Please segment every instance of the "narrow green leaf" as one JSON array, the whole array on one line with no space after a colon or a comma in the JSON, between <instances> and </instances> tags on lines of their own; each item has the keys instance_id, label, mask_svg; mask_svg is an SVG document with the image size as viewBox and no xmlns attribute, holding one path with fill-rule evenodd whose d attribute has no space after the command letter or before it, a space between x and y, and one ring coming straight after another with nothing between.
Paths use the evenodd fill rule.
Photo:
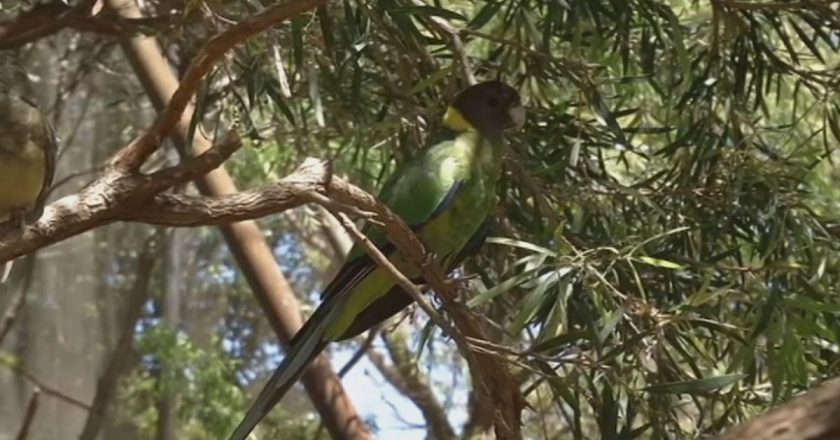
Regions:
<instances>
[{"instance_id":1,"label":"narrow green leaf","mask_svg":"<svg viewBox=\"0 0 840 440\"><path fill-rule=\"evenodd\" d=\"M645 256L640 256L632 259L649 265L675 270L682 270L686 267L674 262L662 259Z\"/></svg>"},{"instance_id":2,"label":"narrow green leaf","mask_svg":"<svg viewBox=\"0 0 840 440\"><path fill-rule=\"evenodd\" d=\"M484 304L490 301L496 297L507 292L511 289L520 285L534 276L534 270L520 273L501 282L495 286L475 296L467 302L468 307L476 307Z\"/></svg>"},{"instance_id":3,"label":"narrow green leaf","mask_svg":"<svg viewBox=\"0 0 840 440\"><path fill-rule=\"evenodd\" d=\"M555 256L556 253L546 248L524 241L501 237L491 237L487 239L487 243L496 244L513 247L515 247L540 253L550 256Z\"/></svg>"},{"instance_id":4,"label":"narrow green leaf","mask_svg":"<svg viewBox=\"0 0 840 440\"><path fill-rule=\"evenodd\" d=\"M467 21L467 18L457 12L442 8L428 5L416 6L392 8L388 10L389 13L394 14L398 14L422 16L430 17L435 16L450 20Z\"/></svg>"},{"instance_id":5,"label":"narrow green leaf","mask_svg":"<svg viewBox=\"0 0 840 440\"><path fill-rule=\"evenodd\" d=\"M671 382L652 385L642 389L652 393L661 394L692 394L709 392L723 388L736 383L746 376L743 374L729 374L693 380Z\"/></svg>"},{"instance_id":6,"label":"narrow green leaf","mask_svg":"<svg viewBox=\"0 0 840 440\"><path fill-rule=\"evenodd\" d=\"M478 11L470 22L468 27L474 29L478 29L482 27L490 21L496 14L502 6L503 2L492 2L486 4Z\"/></svg>"},{"instance_id":7,"label":"narrow green leaf","mask_svg":"<svg viewBox=\"0 0 840 440\"><path fill-rule=\"evenodd\" d=\"M529 293L521 303L521 308L514 318L511 325L511 333L518 334L532 319L542 305L553 298L546 294L549 288L555 285L558 278L557 272L552 271L539 276L536 281L536 288Z\"/></svg>"},{"instance_id":8,"label":"narrow green leaf","mask_svg":"<svg viewBox=\"0 0 840 440\"><path fill-rule=\"evenodd\" d=\"M303 32L304 18L301 16L294 16L291 21L291 27L293 50L293 57L296 69L301 69L303 62L303 52L304 48L303 37Z\"/></svg>"}]
</instances>

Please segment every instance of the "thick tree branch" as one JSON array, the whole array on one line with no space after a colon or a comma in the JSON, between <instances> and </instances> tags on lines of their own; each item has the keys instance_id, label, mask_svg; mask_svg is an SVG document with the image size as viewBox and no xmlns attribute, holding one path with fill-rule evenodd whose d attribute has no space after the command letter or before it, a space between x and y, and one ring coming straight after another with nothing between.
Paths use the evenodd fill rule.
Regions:
<instances>
[{"instance_id":1,"label":"thick tree branch","mask_svg":"<svg viewBox=\"0 0 840 440\"><path fill-rule=\"evenodd\" d=\"M840 438L840 380L832 380L772 410L730 430L716 440L834 440Z\"/></svg>"},{"instance_id":2,"label":"thick tree branch","mask_svg":"<svg viewBox=\"0 0 840 440\"><path fill-rule=\"evenodd\" d=\"M24 229L19 239L11 241L13 231L0 234L0 260L13 258L99 226L116 221L139 221L161 225L182 226L215 225L256 218L290 209L305 203L314 203L351 215L368 212L371 220L382 225L383 230L403 255L423 270L424 277L441 299L463 337L481 340L487 339L476 318L465 305L457 301L452 284L447 282L444 271L428 257L422 244L405 223L371 195L334 175L326 162L309 159L295 172L280 181L259 190L214 197L189 197L161 194L150 198L130 197L149 184L144 176L119 175L111 179L104 177L78 194L66 197L48 206L40 220ZM517 384L503 360L494 355L464 349L463 353L469 364L475 386L483 398L493 402L497 437L508 439L520 438L519 430L520 416L524 403ZM469 347L464 340L460 340L462 348Z\"/></svg>"},{"instance_id":3,"label":"thick tree branch","mask_svg":"<svg viewBox=\"0 0 840 440\"><path fill-rule=\"evenodd\" d=\"M297 301L258 225L251 220L220 226L220 231L232 255L279 340L287 344L303 323ZM323 355L318 357L303 374L302 382L313 404L321 416L323 423L334 438L361 439L373 438L365 424L345 393L339 379L332 370L327 357ZM156 39L140 35L126 35L119 40L151 102L158 112L164 112L181 84L175 76ZM171 130L170 138L183 157L204 154L211 145L200 124L193 124L196 114L194 106L187 105ZM238 189L224 167L220 167L194 181L202 194L217 197L237 193ZM143 17L134 0L105 0L109 7L126 17Z\"/></svg>"},{"instance_id":4,"label":"thick tree branch","mask_svg":"<svg viewBox=\"0 0 840 440\"><path fill-rule=\"evenodd\" d=\"M237 137L230 137L225 142L178 166L152 175L145 175L137 173L122 173L112 169L105 172L100 177L77 193L63 198L49 205L40 219L21 231L7 229L0 232L0 261L6 261L89 230L95 227L121 220L131 220L130 212L139 209L156 209L155 198L159 193L174 186L188 182L197 176L221 165L241 144Z\"/></svg>"}]
</instances>

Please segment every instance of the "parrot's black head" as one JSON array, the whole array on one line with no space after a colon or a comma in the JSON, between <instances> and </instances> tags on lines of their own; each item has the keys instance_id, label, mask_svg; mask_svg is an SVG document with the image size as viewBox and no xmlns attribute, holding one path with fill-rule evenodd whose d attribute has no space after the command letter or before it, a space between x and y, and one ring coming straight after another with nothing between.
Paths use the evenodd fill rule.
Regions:
<instances>
[{"instance_id":1,"label":"parrot's black head","mask_svg":"<svg viewBox=\"0 0 840 440\"><path fill-rule=\"evenodd\" d=\"M450 128L457 131L465 131L476 130L483 134L494 135L501 135L503 131L510 129L519 129L525 123L525 111L522 105L519 93L512 87L498 80L494 80L476 84L461 91L455 98L444 116L444 123Z\"/></svg>"}]
</instances>

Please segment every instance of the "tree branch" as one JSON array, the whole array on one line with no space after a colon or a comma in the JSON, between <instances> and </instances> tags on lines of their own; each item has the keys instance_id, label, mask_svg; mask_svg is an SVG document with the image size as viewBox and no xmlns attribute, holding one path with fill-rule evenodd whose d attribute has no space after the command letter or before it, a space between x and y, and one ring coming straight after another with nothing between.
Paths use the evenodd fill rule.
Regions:
<instances>
[{"instance_id":1,"label":"tree branch","mask_svg":"<svg viewBox=\"0 0 840 440\"><path fill-rule=\"evenodd\" d=\"M10 259L99 226L117 221L134 221L173 226L215 225L257 218L296 207L306 203L315 203L349 215L369 215L371 220L382 225L382 229L402 254L423 271L424 277L441 299L460 332L454 332L472 373L475 386L482 398L492 400L497 437L508 439L520 438L519 430L520 416L524 401L517 384L502 360L495 356L470 350L464 338L487 339L476 318L466 306L456 300L456 294L441 268L429 259L422 244L405 223L371 195L334 175L326 162L308 159L298 170L280 181L261 189L216 197L190 197L162 194L148 198L136 197L149 182L145 176L119 175L112 179L113 171L78 194L66 197L48 206L40 219L35 223L27 226L17 240L12 241L13 230L0 235L0 260Z\"/></svg>"},{"instance_id":2,"label":"tree branch","mask_svg":"<svg viewBox=\"0 0 840 440\"><path fill-rule=\"evenodd\" d=\"M213 66L229 49L251 37L277 24L301 13L325 3L327 0L292 0L267 8L262 12L238 23L212 38L195 55L166 106L159 114L153 126L143 135L128 146L117 152L111 161L111 165L118 170L137 170L156 149L181 118L204 78Z\"/></svg>"},{"instance_id":3,"label":"tree branch","mask_svg":"<svg viewBox=\"0 0 840 440\"><path fill-rule=\"evenodd\" d=\"M28 403L26 409L23 421L16 437L17 440L24 440L27 438L33 422L35 414L37 411L40 392L39 388L35 387Z\"/></svg>"},{"instance_id":4,"label":"tree branch","mask_svg":"<svg viewBox=\"0 0 840 440\"><path fill-rule=\"evenodd\" d=\"M51 396L84 410L89 410L91 406L75 398L64 393L57 389L46 384L12 360L0 353L0 363L8 368L13 372L21 376L30 382L42 392L47 395Z\"/></svg>"},{"instance_id":5,"label":"tree branch","mask_svg":"<svg viewBox=\"0 0 840 440\"><path fill-rule=\"evenodd\" d=\"M716 440L832 440L840 438L840 380L832 380L772 410L730 430Z\"/></svg>"},{"instance_id":6,"label":"tree branch","mask_svg":"<svg viewBox=\"0 0 840 440\"><path fill-rule=\"evenodd\" d=\"M251 220L221 226L219 229L231 253L273 330L280 341L287 344L303 323L295 294L279 267L258 225ZM373 438L359 414L344 391L339 379L332 370L325 354L317 358L303 374L302 383L331 436L338 438L366 439ZM158 112L164 112L181 84L163 54L157 39L140 35L122 36L120 43L152 104ZM193 105L186 105L170 134L170 138L183 157L203 154L212 144L205 135L200 123L193 124L197 114ZM239 192L223 165L194 181L202 194L216 197ZM142 17L142 13L134 0L105 0L109 7L126 17Z\"/></svg>"},{"instance_id":7,"label":"tree branch","mask_svg":"<svg viewBox=\"0 0 840 440\"><path fill-rule=\"evenodd\" d=\"M164 32L182 18L175 15L145 18L123 18L110 14L102 14L92 15L89 10L82 5L72 7L59 0L48 3L39 4L27 11L22 12L12 20L0 22L0 50L13 49L57 33L66 28L71 28L103 35L117 36L124 33L156 31Z\"/></svg>"}]
</instances>

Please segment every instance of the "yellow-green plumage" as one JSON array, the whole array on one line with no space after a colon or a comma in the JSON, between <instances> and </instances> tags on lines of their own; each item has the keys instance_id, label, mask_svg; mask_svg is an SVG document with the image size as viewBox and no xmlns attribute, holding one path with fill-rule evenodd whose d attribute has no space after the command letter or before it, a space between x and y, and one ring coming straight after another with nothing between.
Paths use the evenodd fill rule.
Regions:
<instances>
[{"instance_id":1,"label":"yellow-green plumage","mask_svg":"<svg viewBox=\"0 0 840 440\"><path fill-rule=\"evenodd\" d=\"M26 76L21 68L15 53L6 51L0 51L0 122L0 223L17 227L24 221L36 219L42 213L45 200L52 181L57 148L56 140L50 127L36 105L28 98L31 94ZM7 262L0 276L0 282L5 281L12 263Z\"/></svg>"},{"instance_id":2,"label":"yellow-green plumage","mask_svg":"<svg viewBox=\"0 0 840 440\"><path fill-rule=\"evenodd\" d=\"M46 154L43 146L46 140L37 109L29 105L19 97L0 98L0 217L5 217L16 211L33 209L44 188L47 169ZM35 131L32 127L38 127Z\"/></svg>"},{"instance_id":3,"label":"yellow-green plumage","mask_svg":"<svg viewBox=\"0 0 840 440\"><path fill-rule=\"evenodd\" d=\"M380 199L411 226L423 225L415 231L429 251L436 255L443 266L460 251L486 218L495 204L495 187L500 171L502 144L500 139L494 140L484 139L475 132L464 132L454 139L437 144L418 160L409 164L398 174L399 178L380 195ZM362 310L367 307L376 299L386 295L395 284L393 277L382 267L376 266L371 273L348 294L348 301L344 306L351 310ZM327 331L326 337L332 340L341 339L356 316L344 313ZM414 265L408 263L399 253L390 257L397 269L410 278L419 277L420 273ZM365 228L366 235L379 247L385 246L386 239L377 228ZM367 258L362 247L356 245L347 257L349 261L358 258ZM445 200L447 206L436 215L432 216Z\"/></svg>"},{"instance_id":4,"label":"yellow-green plumage","mask_svg":"<svg viewBox=\"0 0 840 440\"><path fill-rule=\"evenodd\" d=\"M451 270L459 263L469 242L480 242L476 238L496 202L495 187L500 175L503 150L502 136L504 129L521 126L524 116L518 93L504 83L491 81L468 88L460 93L449 108L444 119L450 131L448 138L427 149L423 154L399 168L380 193L379 199L407 223L444 268ZM243 440L288 390L315 356L330 342L351 337L393 315L410 303L410 298L396 286L393 276L378 265L357 245L351 251L344 265L324 292L321 304L292 340L283 361L269 380L230 439ZM379 230L369 226L362 232L386 254L400 271L411 279L421 277L418 269L398 254Z\"/></svg>"}]
</instances>

